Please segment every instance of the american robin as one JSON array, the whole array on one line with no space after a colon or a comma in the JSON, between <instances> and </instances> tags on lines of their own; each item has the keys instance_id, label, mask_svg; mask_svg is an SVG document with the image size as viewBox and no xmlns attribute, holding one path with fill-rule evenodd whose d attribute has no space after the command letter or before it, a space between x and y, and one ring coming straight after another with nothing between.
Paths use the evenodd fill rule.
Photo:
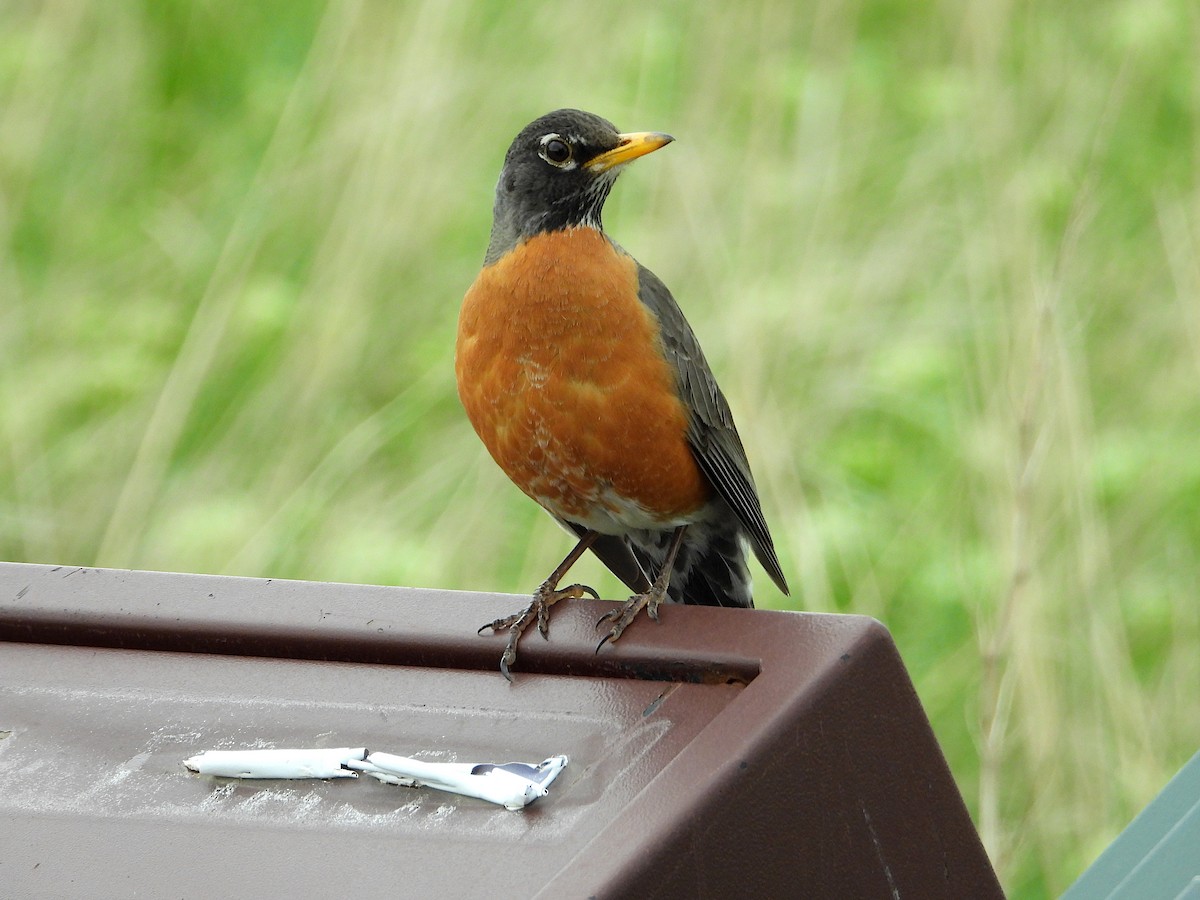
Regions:
<instances>
[{"instance_id":1,"label":"american robin","mask_svg":"<svg viewBox=\"0 0 1200 900\"><path fill-rule=\"evenodd\" d=\"M662 601L752 608L747 543L781 592L788 592L733 417L689 324L665 285L602 231L601 210L623 166L673 141L665 133L621 133L603 117L567 108L536 119L517 135L506 155L496 191L491 234L482 271L463 299L455 351L458 392L470 420L494 459L515 484L579 538L575 547L534 593L528 608L480 627L510 633L499 668L509 680L519 638L534 620L547 638L549 609L560 600L598 594L585 584L558 585L573 564L588 548L635 593L622 605L600 619L612 626L596 649L618 638L643 607L655 621Z\"/></svg>"}]
</instances>

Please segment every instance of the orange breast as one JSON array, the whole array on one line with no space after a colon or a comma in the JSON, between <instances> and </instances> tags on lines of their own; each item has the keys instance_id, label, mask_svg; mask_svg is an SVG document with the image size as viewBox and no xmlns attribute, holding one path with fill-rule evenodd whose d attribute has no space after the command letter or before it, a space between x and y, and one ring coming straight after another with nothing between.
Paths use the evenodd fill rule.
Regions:
<instances>
[{"instance_id":1,"label":"orange breast","mask_svg":"<svg viewBox=\"0 0 1200 900\"><path fill-rule=\"evenodd\" d=\"M556 514L612 534L631 528L662 528L688 521L712 493L686 442L687 414L676 392L674 372L663 357L657 321L637 296L637 264L594 229L580 228L535 236L483 270L465 297L460 316L456 353L457 389L470 420L496 462L522 490Z\"/></svg>"}]
</instances>

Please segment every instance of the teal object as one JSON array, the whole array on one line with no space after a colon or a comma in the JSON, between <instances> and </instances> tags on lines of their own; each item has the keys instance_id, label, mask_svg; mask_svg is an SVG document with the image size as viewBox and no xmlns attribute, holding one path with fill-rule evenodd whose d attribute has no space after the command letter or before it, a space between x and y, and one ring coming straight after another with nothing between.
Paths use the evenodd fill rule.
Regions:
<instances>
[{"instance_id":1,"label":"teal object","mask_svg":"<svg viewBox=\"0 0 1200 900\"><path fill-rule=\"evenodd\" d=\"M1159 794L1063 895L1064 900L1200 900L1200 755L1198 751Z\"/></svg>"}]
</instances>

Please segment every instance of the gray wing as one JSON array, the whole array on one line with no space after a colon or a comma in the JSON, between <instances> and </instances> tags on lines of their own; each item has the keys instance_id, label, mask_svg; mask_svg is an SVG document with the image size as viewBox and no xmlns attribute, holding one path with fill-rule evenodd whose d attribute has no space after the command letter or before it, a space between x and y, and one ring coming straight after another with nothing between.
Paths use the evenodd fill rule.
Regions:
<instances>
[{"instance_id":1,"label":"gray wing","mask_svg":"<svg viewBox=\"0 0 1200 900\"><path fill-rule=\"evenodd\" d=\"M689 443L701 470L732 510L748 535L756 556L767 573L785 595L788 590L761 507L745 452L727 403L703 354L698 341L669 290L651 271L639 265L639 297L659 319L665 354L676 372L680 393L690 413Z\"/></svg>"}]
</instances>

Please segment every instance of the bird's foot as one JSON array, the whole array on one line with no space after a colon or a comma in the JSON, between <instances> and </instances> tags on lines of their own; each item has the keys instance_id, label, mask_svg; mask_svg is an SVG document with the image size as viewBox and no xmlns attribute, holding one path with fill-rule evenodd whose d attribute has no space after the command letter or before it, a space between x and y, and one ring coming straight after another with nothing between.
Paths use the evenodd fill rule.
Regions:
<instances>
[{"instance_id":1,"label":"bird's foot","mask_svg":"<svg viewBox=\"0 0 1200 900\"><path fill-rule=\"evenodd\" d=\"M644 607L649 617L655 621L659 621L659 607L666 597L666 584L656 584L650 590L632 596L620 607L604 614L597 622L597 626L611 622L613 626L596 647L596 653L607 643L616 641Z\"/></svg>"},{"instance_id":2,"label":"bird's foot","mask_svg":"<svg viewBox=\"0 0 1200 900\"><path fill-rule=\"evenodd\" d=\"M549 579L535 591L529 605L518 613L486 623L478 629L478 634L489 628L494 632L509 631L509 639L500 661L500 671L509 682L514 681L509 669L515 662L517 654L517 644L521 636L536 619L538 630L544 639L548 638L549 610L556 603L564 599L579 599L586 595L599 599L597 592L587 585L574 584L559 589Z\"/></svg>"}]
</instances>

